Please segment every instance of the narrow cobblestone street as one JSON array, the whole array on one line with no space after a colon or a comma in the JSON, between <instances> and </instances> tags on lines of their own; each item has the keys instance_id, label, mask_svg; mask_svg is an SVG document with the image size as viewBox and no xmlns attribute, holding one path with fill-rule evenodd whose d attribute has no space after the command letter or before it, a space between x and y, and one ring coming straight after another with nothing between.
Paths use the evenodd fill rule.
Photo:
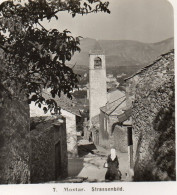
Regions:
<instances>
[{"instance_id":1,"label":"narrow cobblestone street","mask_svg":"<svg viewBox=\"0 0 177 195\"><path fill-rule=\"evenodd\" d=\"M89 182L104 182L105 180L105 175L107 170L108 169L104 168L104 164L110 151L100 146L94 146L93 143L90 143L86 140L81 140L78 147L83 146L81 147L86 146L84 149L85 153L85 156L83 151L80 151L80 156L76 158L72 158L68 159L68 178L63 181L68 182L84 182L82 181ZM126 173L128 172L128 154L126 153L117 153L117 154L119 161L119 168L122 174L122 180L120 181L127 181ZM89 153L89 148L96 148L92 150ZM85 149L87 148L88 150Z\"/></svg>"}]
</instances>

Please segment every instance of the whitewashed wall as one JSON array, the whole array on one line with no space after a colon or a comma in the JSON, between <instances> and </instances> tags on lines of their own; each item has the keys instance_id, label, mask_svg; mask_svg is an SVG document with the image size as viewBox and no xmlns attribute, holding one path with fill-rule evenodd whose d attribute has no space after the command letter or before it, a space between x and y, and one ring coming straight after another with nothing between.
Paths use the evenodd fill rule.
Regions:
<instances>
[{"instance_id":1,"label":"whitewashed wall","mask_svg":"<svg viewBox=\"0 0 177 195\"><path fill-rule=\"evenodd\" d=\"M61 110L61 114L66 118L66 125L67 141L67 146L68 154L69 158L71 156L76 156L78 154L77 151L77 142L76 125L76 115L73 114L64 110Z\"/></svg>"}]
</instances>

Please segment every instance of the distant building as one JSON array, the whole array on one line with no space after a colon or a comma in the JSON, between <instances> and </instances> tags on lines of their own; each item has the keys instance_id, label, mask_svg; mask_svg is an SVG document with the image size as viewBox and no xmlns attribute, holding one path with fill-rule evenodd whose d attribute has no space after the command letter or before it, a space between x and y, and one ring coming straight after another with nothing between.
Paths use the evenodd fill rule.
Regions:
<instances>
[{"instance_id":1,"label":"distant building","mask_svg":"<svg viewBox=\"0 0 177 195\"><path fill-rule=\"evenodd\" d=\"M118 79L123 77L127 75L125 73L121 73L123 74L117 75L117 77Z\"/></svg>"},{"instance_id":2,"label":"distant building","mask_svg":"<svg viewBox=\"0 0 177 195\"><path fill-rule=\"evenodd\" d=\"M122 152L126 152L128 151L127 138L127 127L131 127L131 121L129 120L130 116L130 113L126 115L125 116L126 104L126 98L124 93L118 90L116 90L109 93L108 94L108 101L106 105L100 108L100 119L99 140L99 144L105 147L110 148L115 148L119 151Z\"/></svg>"},{"instance_id":3,"label":"distant building","mask_svg":"<svg viewBox=\"0 0 177 195\"><path fill-rule=\"evenodd\" d=\"M117 81L115 77L107 77L106 81L109 82L116 82Z\"/></svg>"},{"instance_id":4,"label":"distant building","mask_svg":"<svg viewBox=\"0 0 177 195\"><path fill-rule=\"evenodd\" d=\"M112 89L116 89L119 85L121 83L117 82L117 79L112 75L114 74L108 74L106 79L107 87L107 91L111 90Z\"/></svg>"},{"instance_id":5,"label":"distant building","mask_svg":"<svg viewBox=\"0 0 177 195\"><path fill-rule=\"evenodd\" d=\"M107 74L107 78L113 78L113 74Z\"/></svg>"},{"instance_id":6,"label":"distant building","mask_svg":"<svg viewBox=\"0 0 177 195\"><path fill-rule=\"evenodd\" d=\"M90 53L89 79L89 89L87 93L89 97L90 124L92 136L92 140L95 144L99 144L106 147L111 148L109 147L114 147L122 152L127 152L127 127L124 128L118 124L118 119L119 115L125 114L123 109L126 109L126 100L125 93L121 92L122 91L116 89L112 90L113 86L116 88L118 84L116 78L113 77L113 74L108 74L106 78L106 69L105 56L98 43L97 42L95 48ZM129 115L125 120L121 121L121 125L125 121L129 119ZM110 87L111 90L107 93L107 89ZM131 124L128 125L131 126Z\"/></svg>"}]
</instances>

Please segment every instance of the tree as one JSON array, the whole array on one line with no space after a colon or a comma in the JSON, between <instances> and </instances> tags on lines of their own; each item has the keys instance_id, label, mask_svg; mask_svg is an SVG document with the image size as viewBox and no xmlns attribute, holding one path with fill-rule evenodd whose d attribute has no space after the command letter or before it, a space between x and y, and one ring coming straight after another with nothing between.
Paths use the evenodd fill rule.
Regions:
<instances>
[{"instance_id":1,"label":"tree","mask_svg":"<svg viewBox=\"0 0 177 195\"><path fill-rule=\"evenodd\" d=\"M52 97L59 96L63 91L71 99L70 91L77 86L78 80L78 75L74 74L73 70L66 66L66 60L69 61L74 53L80 50L79 45L80 37L73 38L70 32L66 30L60 33L57 29L47 30L42 24L42 20L50 20L54 18L58 19L57 14L59 12L66 11L74 17L78 14L85 14L102 11L109 13L108 6L108 2L102 3L101 0L26 0L22 1L18 0L14 1L5 1L0 4L0 93L0 154L2 158L0 158L0 183L30 183L30 159L29 108L26 104L34 101L40 108L42 103L47 103L43 111L54 110L58 110L56 102L52 99L44 99L41 92L45 88L51 89L50 93Z\"/></svg>"},{"instance_id":2,"label":"tree","mask_svg":"<svg viewBox=\"0 0 177 195\"><path fill-rule=\"evenodd\" d=\"M23 91L28 99L28 102L34 101L40 108L42 103L48 104L48 107L44 107L44 111L46 112L53 109L57 110L57 104L52 98L47 100L42 97L41 92L43 88L48 88L52 90L50 92L53 98L57 95L60 96L61 92L63 92L71 99L70 91L77 86L78 80L78 75L74 74L73 70L66 66L65 62L70 60L72 56L76 51L80 51L79 45L80 41L80 37L74 38L67 29L60 33L57 29L47 30L41 23L45 18L49 21L53 18L59 19L58 18L56 13L66 11L74 17L78 14L82 15L92 13L103 12L110 13L108 8L109 2L103 2L99 0L29 0L24 2L13 0L15 1L4 1L0 6L0 48L2 49L3 63L0 70L0 87L8 89L10 95L19 97L19 93Z\"/></svg>"}]
</instances>

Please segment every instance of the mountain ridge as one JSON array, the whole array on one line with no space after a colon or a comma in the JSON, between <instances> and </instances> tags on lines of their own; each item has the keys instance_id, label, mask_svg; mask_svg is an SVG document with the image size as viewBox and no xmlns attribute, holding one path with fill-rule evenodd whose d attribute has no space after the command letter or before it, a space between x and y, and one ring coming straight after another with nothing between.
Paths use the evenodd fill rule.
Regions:
<instances>
[{"instance_id":1,"label":"mountain ridge","mask_svg":"<svg viewBox=\"0 0 177 195\"><path fill-rule=\"evenodd\" d=\"M107 68L111 67L128 66L142 66L142 67L150 63L160 56L160 55L165 53L169 51L174 48L174 38L169 38L167 39L159 42L153 43L145 43L137 41L131 40L98 40L98 42L102 48L105 53L106 60L106 64ZM89 52L93 49L95 44L97 40L95 39L89 38L85 38L81 40L80 45L81 51L80 53L76 53L68 63L69 64L76 64L75 67L77 69L82 66L87 69L89 65Z\"/></svg>"}]
</instances>

